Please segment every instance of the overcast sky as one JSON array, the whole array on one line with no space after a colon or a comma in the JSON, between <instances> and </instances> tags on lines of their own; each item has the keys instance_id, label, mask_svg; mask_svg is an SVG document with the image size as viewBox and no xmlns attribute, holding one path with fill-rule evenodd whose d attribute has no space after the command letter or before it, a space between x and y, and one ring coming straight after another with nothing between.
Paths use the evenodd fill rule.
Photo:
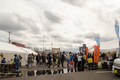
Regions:
<instances>
[{"instance_id":1,"label":"overcast sky","mask_svg":"<svg viewBox=\"0 0 120 80\"><path fill-rule=\"evenodd\" d=\"M103 42L109 41L113 40L117 38L114 27L115 23L115 19L119 21L120 21L120 0L0 0L0 41L8 42L8 33L6 32L10 31L12 32L11 36L11 40L14 42L18 42L26 45L27 46L34 47L34 43L36 45L35 46L43 49L43 35L45 35L44 39L45 43L44 44L47 49L51 49L51 43L53 43L53 47L57 48L61 47L61 51L70 51L70 45L72 51L78 51L78 48L84 44L86 44L89 48L97 44L93 35L100 34L100 41Z\"/></svg>"}]
</instances>

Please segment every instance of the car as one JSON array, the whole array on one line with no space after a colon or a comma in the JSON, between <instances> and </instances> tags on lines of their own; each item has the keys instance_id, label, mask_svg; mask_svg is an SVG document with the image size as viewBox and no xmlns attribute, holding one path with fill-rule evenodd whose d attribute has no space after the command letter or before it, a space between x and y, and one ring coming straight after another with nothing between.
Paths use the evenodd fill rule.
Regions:
<instances>
[{"instance_id":1,"label":"car","mask_svg":"<svg viewBox=\"0 0 120 80\"><path fill-rule=\"evenodd\" d=\"M118 59L115 59L112 67L112 73L118 76L120 76L120 58L116 58Z\"/></svg>"}]
</instances>

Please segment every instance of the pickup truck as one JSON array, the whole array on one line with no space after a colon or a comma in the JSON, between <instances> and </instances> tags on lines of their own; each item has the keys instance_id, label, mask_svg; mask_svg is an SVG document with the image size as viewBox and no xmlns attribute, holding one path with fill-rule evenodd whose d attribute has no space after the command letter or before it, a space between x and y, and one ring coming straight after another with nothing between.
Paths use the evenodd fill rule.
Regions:
<instances>
[{"instance_id":1,"label":"pickup truck","mask_svg":"<svg viewBox=\"0 0 120 80\"><path fill-rule=\"evenodd\" d=\"M115 59L112 67L112 73L116 74L114 75L120 76L120 58L116 58L118 59Z\"/></svg>"}]
</instances>

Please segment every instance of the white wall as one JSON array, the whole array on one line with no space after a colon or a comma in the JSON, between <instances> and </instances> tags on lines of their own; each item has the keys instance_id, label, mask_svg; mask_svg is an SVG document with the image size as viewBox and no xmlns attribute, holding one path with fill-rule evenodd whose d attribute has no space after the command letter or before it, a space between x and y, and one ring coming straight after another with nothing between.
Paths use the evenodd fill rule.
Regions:
<instances>
[{"instance_id":1,"label":"white wall","mask_svg":"<svg viewBox=\"0 0 120 80\"><path fill-rule=\"evenodd\" d=\"M11 61L12 58L14 61L14 57L15 53L2 53L3 55L6 59L6 61ZM21 62L22 64L20 65L25 66L26 64L26 60L27 62L26 58L26 54L19 54L17 52L18 57L20 55L22 56L22 61ZM0 54L1 54L1 53L0 52Z\"/></svg>"}]
</instances>

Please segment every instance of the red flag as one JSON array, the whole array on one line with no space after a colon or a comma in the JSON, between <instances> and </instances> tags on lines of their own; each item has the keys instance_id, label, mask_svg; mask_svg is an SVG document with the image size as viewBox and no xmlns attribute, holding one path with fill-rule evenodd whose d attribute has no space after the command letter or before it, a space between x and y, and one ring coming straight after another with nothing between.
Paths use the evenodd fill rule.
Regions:
<instances>
[{"instance_id":1,"label":"red flag","mask_svg":"<svg viewBox=\"0 0 120 80\"><path fill-rule=\"evenodd\" d=\"M88 47L86 47L86 60L88 60L88 54L89 52Z\"/></svg>"}]
</instances>

